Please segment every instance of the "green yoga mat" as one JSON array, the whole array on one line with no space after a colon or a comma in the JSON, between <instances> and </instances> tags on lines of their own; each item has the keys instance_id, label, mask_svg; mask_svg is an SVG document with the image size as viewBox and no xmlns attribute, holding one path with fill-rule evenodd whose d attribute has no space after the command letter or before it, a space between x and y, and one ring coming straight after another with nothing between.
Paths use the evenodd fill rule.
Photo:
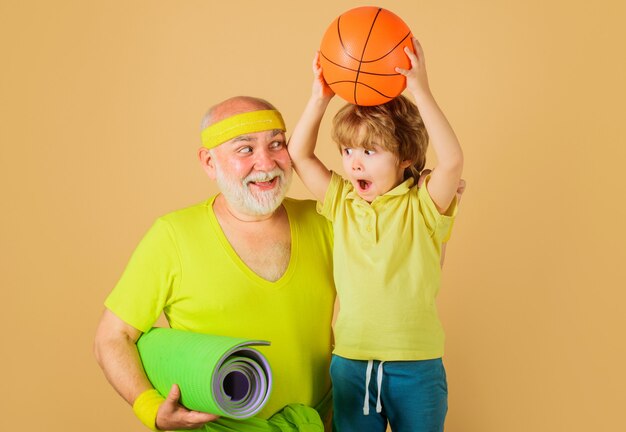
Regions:
<instances>
[{"instance_id":1,"label":"green yoga mat","mask_svg":"<svg viewBox=\"0 0 626 432\"><path fill-rule=\"evenodd\" d=\"M271 392L272 380L270 365L261 353L249 346L254 345L270 345L267 341L254 340L202 334L167 328L153 328L138 339L137 346L146 374L154 387L165 397L169 392L173 384L178 384L181 391L180 403L188 409L206 412L234 419L243 419L251 417L260 411L267 401Z\"/></svg>"}]
</instances>

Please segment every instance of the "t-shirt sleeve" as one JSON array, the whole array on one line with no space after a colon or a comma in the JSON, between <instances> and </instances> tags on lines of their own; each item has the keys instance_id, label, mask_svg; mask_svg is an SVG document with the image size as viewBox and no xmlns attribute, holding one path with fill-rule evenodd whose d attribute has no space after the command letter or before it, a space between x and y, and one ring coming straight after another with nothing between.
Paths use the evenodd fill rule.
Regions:
<instances>
[{"instance_id":1,"label":"t-shirt sleeve","mask_svg":"<svg viewBox=\"0 0 626 432\"><path fill-rule=\"evenodd\" d=\"M456 217L457 209L457 200L455 196L447 211L443 214L439 212L427 189L427 185L430 180L430 174L425 180L423 184L418 191L418 197L420 204L421 213L433 239L439 242L447 242L450 238L454 221Z\"/></svg>"},{"instance_id":2,"label":"t-shirt sleeve","mask_svg":"<svg viewBox=\"0 0 626 432\"><path fill-rule=\"evenodd\" d=\"M333 222L340 203L343 190L343 178L334 172L331 172L331 180L327 189L323 202L317 204L317 209L318 213L325 217L330 221Z\"/></svg>"},{"instance_id":3,"label":"t-shirt sleeve","mask_svg":"<svg viewBox=\"0 0 626 432\"><path fill-rule=\"evenodd\" d=\"M168 303L172 301L171 296L174 286L180 282L180 262L175 241L168 223L162 219L158 219L146 234L133 253L119 281L105 301L105 306L121 319L130 325L144 332L150 329Z\"/></svg>"}]
</instances>

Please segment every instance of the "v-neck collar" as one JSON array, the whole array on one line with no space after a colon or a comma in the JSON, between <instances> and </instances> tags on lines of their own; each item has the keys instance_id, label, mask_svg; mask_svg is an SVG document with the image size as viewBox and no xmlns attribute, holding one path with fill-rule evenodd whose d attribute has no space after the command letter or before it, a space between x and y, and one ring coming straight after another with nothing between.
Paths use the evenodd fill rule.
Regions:
<instances>
[{"instance_id":1,"label":"v-neck collar","mask_svg":"<svg viewBox=\"0 0 626 432\"><path fill-rule=\"evenodd\" d=\"M289 263L285 272L278 280L273 282L263 278L256 273L245 263L241 259L228 240L218 220L213 207L217 194L207 201L206 206L206 214L210 224L214 232L226 253L230 258L245 275L257 284L271 288L277 289L285 285L292 277L296 264L296 260L298 248L298 234L296 225L294 222L288 205L283 201L282 205L285 210L287 216L290 229L290 239L291 241Z\"/></svg>"}]
</instances>

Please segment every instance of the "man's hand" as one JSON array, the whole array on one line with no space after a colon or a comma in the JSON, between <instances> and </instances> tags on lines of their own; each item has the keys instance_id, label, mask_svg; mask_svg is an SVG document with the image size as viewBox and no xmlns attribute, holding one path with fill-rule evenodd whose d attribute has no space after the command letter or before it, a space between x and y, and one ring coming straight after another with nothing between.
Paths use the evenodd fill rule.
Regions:
<instances>
[{"instance_id":1,"label":"man's hand","mask_svg":"<svg viewBox=\"0 0 626 432\"><path fill-rule=\"evenodd\" d=\"M179 404L180 392L178 385L174 384L171 389L165 401L160 407L157 413L156 423L157 429L167 431L181 429L198 429L202 427L207 423L215 420L219 417L212 414L201 412L188 410Z\"/></svg>"}]
</instances>

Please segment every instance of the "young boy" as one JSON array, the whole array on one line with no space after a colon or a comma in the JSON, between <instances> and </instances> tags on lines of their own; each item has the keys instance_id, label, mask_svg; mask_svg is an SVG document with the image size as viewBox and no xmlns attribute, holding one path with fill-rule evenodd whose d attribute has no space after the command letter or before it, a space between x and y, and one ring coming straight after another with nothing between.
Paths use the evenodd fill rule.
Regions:
<instances>
[{"instance_id":1,"label":"young boy","mask_svg":"<svg viewBox=\"0 0 626 432\"><path fill-rule=\"evenodd\" d=\"M333 93L323 78L317 55L314 61L314 81L312 95L291 137L288 148L296 171L318 201L318 211L333 222L335 240L333 253L335 278L340 307L335 329L335 347L331 364L334 402L334 424L337 431L385 431L388 421L394 431L442 431L447 409L447 385L442 361L444 336L437 314L435 300L440 284L440 262L443 242L448 239L456 210L455 194L460 181L464 156L455 134L430 92L422 48L414 38L415 54L406 48L411 64L410 70L395 68L407 79L407 90L414 97L415 105L402 95L383 105L371 107L347 105L339 111L333 122L333 138L340 147L346 180L328 170L314 154L319 125ZM417 183L424 166L429 135L439 163L419 187ZM376 367L376 380L370 377ZM370 413L370 405L375 406L375 413Z\"/></svg>"}]
</instances>

